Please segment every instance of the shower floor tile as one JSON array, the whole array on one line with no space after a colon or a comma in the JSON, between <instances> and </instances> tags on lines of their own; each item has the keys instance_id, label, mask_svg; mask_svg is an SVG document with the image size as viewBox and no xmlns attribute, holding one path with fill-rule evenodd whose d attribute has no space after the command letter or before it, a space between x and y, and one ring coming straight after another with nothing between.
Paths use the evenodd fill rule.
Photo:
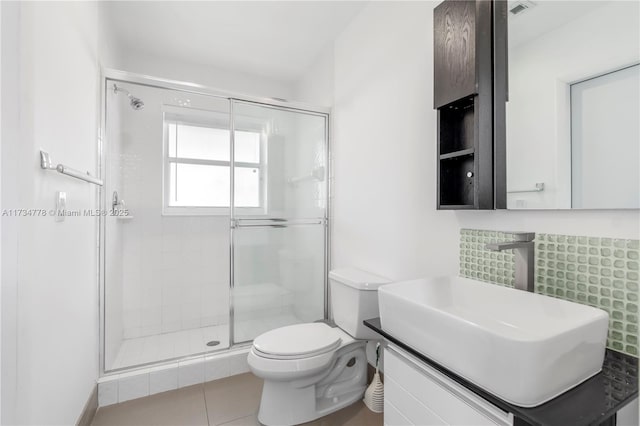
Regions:
<instances>
[{"instance_id":1,"label":"shower floor tile","mask_svg":"<svg viewBox=\"0 0 640 426\"><path fill-rule=\"evenodd\" d=\"M115 369L193 355L209 351L227 348L229 343L228 328L227 324L212 326L142 337L124 340L113 364L112 368ZM206 346L207 342L217 340L220 344L213 347Z\"/></svg>"},{"instance_id":2,"label":"shower floor tile","mask_svg":"<svg viewBox=\"0 0 640 426\"><path fill-rule=\"evenodd\" d=\"M122 344L111 369L117 369L199 354L206 352L229 348L229 324L223 324L215 326L204 327L123 340ZM249 342L259 335L269 330L302 322L295 315L288 313L283 314L262 316L237 322L235 328L235 342ZM216 339L220 344L213 347L206 346L206 343Z\"/></svg>"}]
</instances>

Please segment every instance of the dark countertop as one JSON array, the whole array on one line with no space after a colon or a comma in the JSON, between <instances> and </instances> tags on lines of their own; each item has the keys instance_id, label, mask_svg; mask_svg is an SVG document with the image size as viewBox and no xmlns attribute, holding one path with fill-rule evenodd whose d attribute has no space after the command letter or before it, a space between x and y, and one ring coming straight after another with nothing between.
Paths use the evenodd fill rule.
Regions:
<instances>
[{"instance_id":1,"label":"dark countertop","mask_svg":"<svg viewBox=\"0 0 640 426\"><path fill-rule=\"evenodd\" d=\"M615 418L614 414L638 396L638 359L630 356L607 349L602 372L545 404L532 408L520 407L507 402L491 394L456 374L385 332L381 326L380 317L364 321L365 325L377 332L389 341L400 347L457 382L505 411L513 413L516 418L515 425L526 424L545 426L581 426L605 424Z\"/></svg>"}]
</instances>

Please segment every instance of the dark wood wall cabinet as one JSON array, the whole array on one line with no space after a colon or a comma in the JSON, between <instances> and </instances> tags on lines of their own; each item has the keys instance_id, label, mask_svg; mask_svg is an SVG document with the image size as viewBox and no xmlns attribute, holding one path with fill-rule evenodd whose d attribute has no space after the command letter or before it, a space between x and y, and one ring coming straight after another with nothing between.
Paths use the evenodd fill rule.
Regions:
<instances>
[{"instance_id":1,"label":"dark wood wall cabinet","mask_svg":"<svg viewBox=\"0 0 640 426\"><path fill-rule=\"evenodd\" d=\"M438 149L438 209L485 209L506 208L505 104L507 95L507 2L500 0L446 0L434 9L434 107L437 111L438 123L437 141Z\"/></svg>"}]
</instances>

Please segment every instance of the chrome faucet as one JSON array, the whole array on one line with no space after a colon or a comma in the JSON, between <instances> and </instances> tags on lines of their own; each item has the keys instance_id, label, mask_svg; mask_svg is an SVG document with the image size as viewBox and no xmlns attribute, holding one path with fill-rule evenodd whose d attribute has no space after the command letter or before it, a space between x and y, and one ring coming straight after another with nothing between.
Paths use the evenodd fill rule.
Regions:
<instances>
[{"instance_id":1,"label":"chrome faucet","mask_svg":"<svg viewBox=\"0 0 640 426\"><path fill-rule=\"evenodd\" d=\"M531 292L534 292L534 284L535 242L533 241L535 237L535 233L523 232L513 232L514 240L509 242L490 243L485 246L486 250L497 251L501 251L513 249L515 257L515 288Z\"/></svg>"}]
</instances>

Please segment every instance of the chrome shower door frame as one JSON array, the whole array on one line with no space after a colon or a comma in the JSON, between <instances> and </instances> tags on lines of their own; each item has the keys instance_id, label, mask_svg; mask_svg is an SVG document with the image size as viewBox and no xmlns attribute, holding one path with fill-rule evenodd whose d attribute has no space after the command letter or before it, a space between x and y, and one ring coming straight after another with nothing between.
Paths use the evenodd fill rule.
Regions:
<instances>
[{"instance_id":1,"label":"chrome shower door frame","mask_svg":"<svg viewBox=\"0 0 640 426\"><path fill-rule=\"evenodd\" d=\"M101 79L101 113L98 146L98 177L106 183L106 161L105 148L108 142L106 139L108 82L131 83L161 89L167 89L225 99L229 101L230 129L230 202L229 247L230 259L229 270L230 274L229 289L229 347L214 352L230 351L248 346L248 342L234 343L234 316L235 312L233 298L234 274L234 231L236 219L234 215L234 186L235 181L234 152L234 131L235 127L233 107L235 103L246 103L284 110L321 116L325 117L326 198L323 221L324 225L324 318L328 319L330 315L328 273L331 264L330 231L329 225L333 182L330 126L331 112L330 108L272 98L267 98L245 95L217 89L194 83L160 78L113 69L103 69ZM106 218L101 214L98 229L98 242L99 246L97 264L98 283L99 333L99 377L121 373L125 371L174 362L178 360L203 358L203 354L190 355L185 357L159 361L151 364L133 366L123 369L106 370L105 348L106 344L105 326L106 322L105 297L107 271L105 267L106 261ZM99 210L104 211L111 203L104 185L99 192Z\"/></svg>"}]
</instances>

